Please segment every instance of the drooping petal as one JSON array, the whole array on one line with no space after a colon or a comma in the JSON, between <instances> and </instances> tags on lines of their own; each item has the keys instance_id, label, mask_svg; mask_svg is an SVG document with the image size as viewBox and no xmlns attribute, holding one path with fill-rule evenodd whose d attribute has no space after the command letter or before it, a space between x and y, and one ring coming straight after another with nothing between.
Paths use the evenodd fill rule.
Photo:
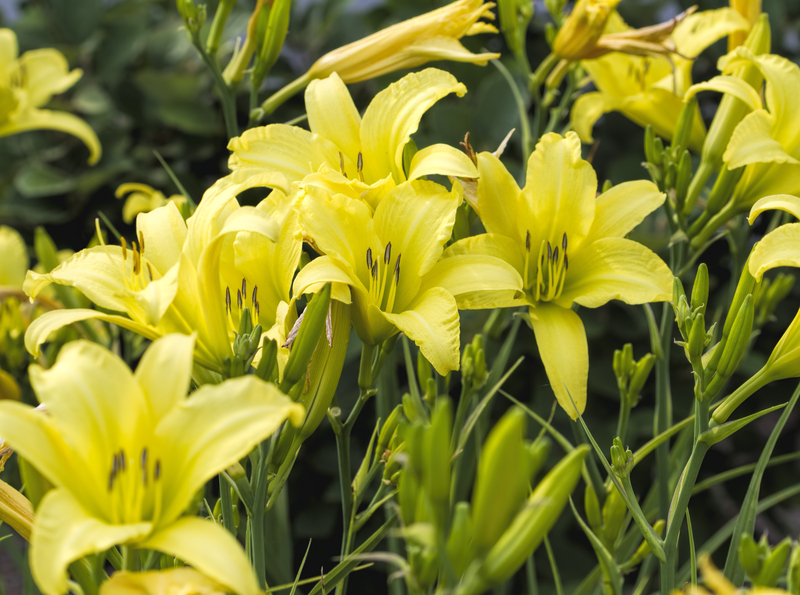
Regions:
<instances>
[{"instance_id":1,"label":"drooping petal","mask_svg":"<svg viewBox=\"0 0 800 595\"><path fill-rule=\"evenodd\" d=\"M572 305L573 301L590 308L598 307L615 298L630 304L636 304L668 300L671 296L673 276L666 264L650 250L637 242L621 238L608 238L598 240L582 249L579 255L569 260L569 267L563 292L556 302L565 309Z\"/></svg>"},{"instance_id":2,"label":"drooping petal","mask_svg":"<svg viewBox=\"0 0 800 595\"><path fill-rule=\"evenodd\" d=\"M49 129L64 132L74 136L81 140L91 152L87 163L94 165L100 158L102 151L99 140L92 128L85 122L72 114L64 112L38 109L31 109L15 116L4 123L0 124L0 137L33 130Z\"/></svg>"},{"instance_id":3,"label":"drooping petal","mask_svg":"<svg viewBox=\"0 0 800 595\"><path fill-rule=\"evenodd\" d=\"M328 78L315 80L310 83L305 92L305 103L309 125L311 132L331 141L351 162L355 161L361 149L360 129L361 125L361 118L345 85L337 73L333 72Z\"/></svg>"},{"instance_id":4,"label":"drooping petal","mask_svg":"<svg viewBox=\"0 0 800 595\"><path fill-rule=\"evenodd\" d=\"M694 58L707 48L718 40L736 31L746 31L750 29L750 23L733 9L726 7L714 10L701 11L688 16L673 30L672 37L678 52L683 56Z\"/></svg>"},{"instance_id":5,"label":"drooping petal","mask_svg":"<svg viewBox=\"0 0 800 595\"><path fill-rule=\"evenodd\" d=\"M110 525L88 515L70 493L63 489L54 489L47 493L42 500L36 512L36 518L32 535L30 556L31 572L37 585L45 595L62 595L68 591L67 567L74 561L90 553L102 552L117 544L122 544L141 539L151 531L152 527L151 523L142 523L123 525Z\"/></svg>"},{"instance_id":6,"label":"drooping petal","mask_svg":"<svg viewBox=\"0 0 800 595\"><path fill-rule=\"evenodd\" d=\"M185 399L190 386L193 363L193 354L195 337L178 334L169 334L157 340L146 350L137 367L134 376L149 404L155 423L176 405Z\"/></svg>"},{"instance_id":7,"label":"drooping petal","mask_svg":"<svg viewBox=\"0 0 800 595\"><path fill-rule=\"evenodd\" d=\"M592 132L593 128L598 119L604 114L613 111L620 111L624 103L602 92L590 92L579 96L573 105L570 114L572 128L573 128L584 143L594 143Z\"/></svg>"},{"instance_id":8,"label":"drooping petal","mask_svg":"<svg viewBox=\"0 0 800 595\"><path fill-rule=\"evenodd\" d=\"M165 523L177 517L186 507L195 493L207 480L247 454L257 444L270 435L288 418L294 423L302 423L305 410L284 395L272 384L264 382L252 375L226 381L216 386L206 385L195 392L191 397L169 412L156 427L157 438L167 441L162 452L169 453L169 457L161 460L165 508L161 517Z\"/></svg>"},{"instance_id":9,"label":"drooping petal","mask_svg":"<svg viewBox=\"0 0 800 595\"><path fill-rule=\"evenodd\" d=\"M537 253L541 242L548 241L554 246L560 245L565 232L572 250L578 247L589 232L595 215L595 197L597 189L597 179L593 167L581 157L581 143L575 132L569 132L565 137L552 133L543 136L528 161L526 184L522 192L523 199L519 204L526 212L518 211L517 228L522 239L530 231L532 250Z\"/></svg>"},{"instance_id":10,"label":"drooping petal","mask_svg":"<svg viewBox=\"0 0 800 595\"><path fill-rule=\"evenodd\" d=\"M320 290L324 284L329 283L360 286L362 292L366 291L357 279L353 279L338 262L333 261L327 254L314 259L301 270L295 278L293 291L294 295L299 296L305 293L314 293ZM339 297L347 297L342 303L350 303L349 290L348 295Z\"/></svg>"},{"instance_id":11,"label":"drooping petal","mask_svg":"<svg viewBox=\"0 0 800 595\"><path fill-rule=\"evenodd\" d=\"M749 215L748 220L751 225L760 214L767 210L777 209L787 212L800 220L800 198L792 195L784 194L779 195L767 196L757 201L753 206Z\"/></svg>"},{"instance_id":12,"label":"drooping petal","mask_svg":"<svg viewBox=\"0 0 800 595\"><path fill-rule=\"evenodd\" d=\"M420 295L403 313L383 313L384 317L416 343L425 357L434 367L441 376L459 368L459 316L455 298L444 289L435 287Z\"/></svg>"},{"instance_id":13,"label":"drooping petal","mask_svg":"<svg viewBox=\"0 0 800 595\"><path fill-rule=\"evenodd\" d=\"M596 206L595 217L590 233L591 241L602 238L615 237L622 238L640 223L645 217L663 204L666 197L652 182L642 180L623 183L613 187L596 199Z\"/></svg>"},{"instance_id":14,"label":"drooping petal","mask_svg":"<svg viewBox=\"0 0 800 595\"><path fill-rule=\"evenodd\" d=\"M514 239L518 244L525 240L520 238L518 232L518 207L521 192L515 180L497 157L487 152L483 152L478 155L478 162L479 178L477 191L478 201L478 213L488 233L501 235Z\"/></svg>"},{"instance_id":15,"label":"drooping petal","mask_svg":"<svg viewBox=\"0 0 800 595\"><path fill-rule=\"evenodd\" d=\"M585 410L589 362L587 340L583 324L579 316L570 309L547 303L537 303L536 307L531 307L529 312L540 357L544 365L549 382L559 404L573 420Z\"/></svg>"},{"instance_id":16,"label":"drooping petal","mask_svg":"<svg viewBox=\"0 0 800 595\"><path fill-rule=\"evenodd\" d=\"M0 29L0 79L7 79L9 69L17 67L15 63L18 55L18 45L16 35L11 29Z\"/></svg>"},{"instance_id":17,"label":"drooping petal","mask_svg":"<svg viewBox=\"0 0 800 595\"><path fill-rule=\"evenodd\" d=\"M749 269L751 273L757 280L761 279L766 271L776 267L785 266L800 267L800 223L792 223L780 226L765 236L754 248L749 259Z\"/></svg>"},{"instance_id":18,"label":"drooping petal","mask_svg":"<svg viewBox=\"0 0 800 595\"><path fill-rule=\"evenodd\" d=\"M143 547L166 553L181 559L207 576L238 595L259 595L260 591L254 572L240 544L227 530L211 521L193 517L184 517L169 526L157 531L139 545Z\"/></svg>"},{"instance_id":19,"label":"drooping petal","mask_svg":"<svg viewBox=\"0 0 800 595\"><path fill-rule=\"evenodd\" d=\"M442 256L443 259L462 255L480 255L497 257L509 264L521 275L523 274L524 261L522 255L524 247L505 235L490 233L462 239L450 245L444 252Z\"/></svg>"},{"instance_id":20,"label":"drooping petal","mask_svg":"<svg viewBox=\"0 0 800 595\"><path fill-rule=\"evenodd\" d=\"M80 69L69 70L69 66L64 55L52 48L43 48L25 52L19 59L20 68L25 73L24 84L28 97L29 104L33 107L39 107L45 105L53 95L61 93L73 86L81 77L83 73Z\"/></svg>"},{"instance_id":21,"label":"drooping petal","mask_svg":"<svg viewBox=\"0 0 800 595\"><path fill-rule=\"evenodd\" d=\"M0 286L4 286L18 288L22 288L29 265L29 261L26 244L20 234L11 227L0 225L0 252L3 256L0 262Z\"/></svg>"},{"instance_id":22,"label":"drooping petal","mask_svg":"<svg viewBox=\"0 0 800 595\"><path fill-rule=\"evenodd\" d=\"M180 256L187 234L186 224L174 202L170 202L165 205L148 212L139 213L136 220L137 231L141 233L144 238L147 258L162 276L174 265L180 260Z\"/></svg>"},{"instance_id":23,"label":"drooping petal","mask_svg":"<svg viewBox=\"0 0 800 595\"><path fill-rule=\"evenodd\" d=\"M158 571L135 572L125 571L114 572L110 578L102 583L98 595L162 595L185 592L194 595L223 595L227 594L227 588L210 579L194 569L185 567Z\"/></svg>"},{"instance_id":24,"label":"drooping petal","mask_svg":"<svg viewBox=\"0 0 800 595\"><path fill-rule=\"evenodd\" d=\"M736 127L723 157L728 169L735 169L753 163L785 163L800 164L800 162L790 155L779 142L774 139L771 131L773 124L773 117L765 110L756 110L745 117Z\"/></svg>"},{"instance_id":25,"label":"drooping petal","mask_svg":"<svg viewBox=\"0 0 800 595\"><path fill-rule=\"evenodd\" d=\"M158 329L132 320L122 316L106 314L97 310L78 308L74 309L54 310L43 314L35 319L28 328L25 335L25 346L29 353L37 357L41 355L41 345L47 341L51 334L63 327L78 321L96 319L112 323L132 331L150 340L155 340L163 334Z\"/></svg>"},{"instance_id":26,"label":"drooping petal","mask_svg":"<svg viewBox=\"0 0 800 595\"><path fill-rule=\"evenodd\" d=\"M721 75L712 78L708 81L692 85L687 92L683 101L688 101L699 92L704 91L714 91L731 95L739 99L744 103L752 110L757 110L763 107L759 93L749 84L739 77L727 75Z\"/></svg>"},{"instance_id":27,"label":"drooping petal","mask_svg":"<svg viewBox=\"0 0 800 595\"><path fill-rule=\"evenodd\" d=\"M475 166L465 153L445 144L434 144L419 150L412 159L408 174L408 180L414 180L426 176L435 174L466 178L478 178L478 172Z\"/></svg>"},{"instance_id":28,"label":"drooping petal","mask_svg":"<svg viewBox=\"0 0 800 595\"><path fill-rule=\"evenodd\" d=\"M435 103L444 96L454 92L459 96L466 94L466 87L457 81L453 75L437 69L430 68L407 75L378 94L368 106L361 124L361 135L364 171L365 178L370 182L384 178L387 172L391 172L397 184L406 179L403 170L403 151L412 134L417 131L421 117Z\"/></svg>"},{"instance_id":29,"label":"drooping petal","mask_svg":"<svg viewBox=\"0 0 800 595\"><path fill-rule=\"evenodd\" d=\"M424 294L429 288L442 287L454 296L460 309L479 309L501 307L510 307L524 305L522 279L516 269L505 261L495 256L463 254L441 259L422 280L419 292Z\"/></svg>"}]
</instances>

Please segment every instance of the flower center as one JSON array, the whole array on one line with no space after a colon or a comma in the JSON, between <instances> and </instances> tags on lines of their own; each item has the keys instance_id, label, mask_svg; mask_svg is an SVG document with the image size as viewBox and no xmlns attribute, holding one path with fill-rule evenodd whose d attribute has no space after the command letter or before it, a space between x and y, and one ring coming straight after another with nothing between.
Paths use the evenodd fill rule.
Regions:
<instances>
[{"instance_id":1,"label":"flower center","mask_svg":"<svg viewBox=\"0 0 800 595\"><path fill-rule=\"evenodd\" d=\"M524 286L527 294L535 301L551 301L558 298L563 291L568 265L567 249L568 243L566 232L562 236L561 248L557 247L553 248L548 241L542 240L537 258L531 262L531 236L529 230L526 235L526 251L524 267Z\"/></svg>"},{"instance_id":2,"label":"flower center","mask_svg":"<svg viewBox=\"0 0 800 595\"><path fill-rule=\"evenodd\" d=\"M357 173L360 181L364 184L363 167L363 157L361 151L357 155ZM339 155L340 173L346 178L348 178L345 168L344 161L344 157L341 151L337 154Z\"/></svg>"},{"instance_id":3,"label":"flower center","mask_svg":"<svg viewBox=\"0 0 800 595\"><path fill-rule=\"evenodd\" d=\"M151 462L146 446L141 452L137 461L128 457L123 448L112 455L107 487L110 502L111 520L113 524L122 524L146 521L157 523L161 512L162 500L161 463L159 458Z\"/></svg>"},{"instance_id":4,"label":"flower center","mask_svg":"<svg viewBox=\"0 0 800 595\"><path fill-rule=\"evenodd\" d=\"M225 298L226 312L230 330L241 333L242 318L246 318L245 323L249 322L249 330L253 328L259 324L260 305L258 299L258 288L256 284L253 288L248 305L247 283L246 278L242 278L241 288L236 288L237 305L237 309L233 310L230 287L226 285L225 294Z\"/></svg>"},{"instance_id":5,"label":"flower center","mask_svg":"<svg viewBox=\"0 0 800 595\"><path fill-rule=\"evenodd\" d=\"M369 291L372 300L382 311L391 313L395 303L397 288L399 283L401 254L397 255L393 268L390 269L392 246L390 241L386 246L382 261L374 260L372 249L368 248L366 254L367 269L370 276Z\"/></svg>"},{"instance_id":6,"label":"flower center","mask_svg":"<svg viewBox=\"0 0 800 595\"><path fill-rule=\"evenodd\" d=\"M152 267L149 263L143 261L143 257L145 249L145 242L141 230L138 235L139 241L138 247L135 241L131 242L130 252L132 253L131 270L128 269L127 258L129 250L125 238L121 236L120 241L122 249L124 273L123 277L129 290L138 292L145 289L154 278Z\"/></svg>"}]
</instances>

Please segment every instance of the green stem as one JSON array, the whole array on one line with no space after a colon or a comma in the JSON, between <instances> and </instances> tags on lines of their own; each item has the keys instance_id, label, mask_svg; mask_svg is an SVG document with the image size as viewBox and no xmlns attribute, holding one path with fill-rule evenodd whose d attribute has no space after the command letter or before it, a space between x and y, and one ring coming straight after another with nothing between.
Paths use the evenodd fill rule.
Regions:
<instances>
[{"instance_id":1,"label":"green stem","mask_svg":"<svg viewBox=\"0 0 800 595\"><path fill-rule=\"evenodd\" d=\"M251 119L259 120L264 117L273 113L282 104L296 94L304 89L311 81L313 78L307 73L287 85L272 95L262 103L261 107L255 110L255 114L251 114Z\"/></svg>"},{"instance_id":2,"label":"green stem","mask_svg":"<svg viewBox=\"0 0 800 595\"><path fill-rule=\"evenodd\" d=\"M725 422L737 407L753 394L771 381L763 368L747 380L727 397L714 411L713 420L714 425L718 425Z\"/></svg>"},{"instance_id":3,"label":"green stem","mask_svg":"<svg viewBox=\"0 0 800 595\"><path fill-rule=\"evenodd\" d=\"M236 0L221 0L218 5L207 40L206 47L206 51L210 56L215 57L219 49L224 28Z\"/></svg>"},{"instance_id":4,"label":"green stem","mask_svg":"<svg viewBox=\"0 0 800 595\"><path fill-rule=\"evenodd\" d=\"M125 545L121 546L122 554L122 570L134 571L138 571L140 568L138 551L131 546Z\"/></svg>"},{"instance_id":5,"label":"green stem","mask_svg":"<svg viewBox=\"0 0 800 595\"><path fill-rule=\"evenodd\" d=\"M566 110L575 88L576 83L574 74L570 72L567 77L567 85L557 108L551 112L551 115L545 133L553 132L563 116L563 115Z\"/></svg>"},{"instance_id":6,"label":"green stem","mask_svg":"<svg viewBox=\"0 0 800 595\"><path fill-rule=\"evenodd\" d=\"M254 493L253 514L250 520L251 530L253 568L261 589L267 590L266 573L266 553L265 518L267 495L269 480L269 469L278 439L281 432L277 431L270 439L269 443L265 440L259 445L258 472Z\"/></svg>"},{"instance_id":7,"label":"green stem","mask_svg":"<svg viewBox=\"0 0 800 595\"><path fill-rule=\"evenodd\" d=\"M629 399L626 392L620 390L620 409L617 428L617 435L624 444L626 443L626 437L629 421L631 408Z\"/></svg>"},{"instance_id":8,"label":"green stem","mask_svg":"<svg viewBox=\"0 0 800 595\"><path fill-rule=\"evenodd\" d=\"M655 362L656 374L656 409L654 423L654 436L658 436L667 430L671 425L671 413L672 407L670 387L669 367L672 338L673 313L670 303L665 303L663 309L659 332L662 352L661 357ZM665 442L656 448L656 461L658 485L659 518L667 518L669 503L669 444Z\"/></svg>"},{"instance_id":9,"label":"green stem","mask_svg":"<svg viewBox=\"0 0 800 595\"><path fill-rule=\"evenodd\" d=\"M518 110L522 137L522 148L526 157L533 152L533 141L531 135L530 123L528 118L527 107L516 83L507 68L498 60L492 60L492 63L498 70L505 79L511 91Z\"/></svg>"},{"instance_id":10,"label":"green stem","mask_svg":"<svg viewBox=\"0 0 800 595\"><path fill-rule=\"evenodd\" d=\"M239 136L235 102L235 98L231 89L225 81L215 56L209 55L197 38L194 38L194 44L213 76L220 98L222 105L227 134L229 139Z\"/></svg>"},{"instance_id":11,"label":"green stem","mask_svg":"<svg viewBox=\"0 0 800 595\"><path fill-rule=\"evenodd\" d=\"M222 513L223 525L231 534L236 535L236 533L233 516L232 503L230 491L230 486L222 473L220 473L218 478L219 484L220 494Z\"/></svg>"},{"instance_id":12,"label":"green stem","mask_svg":"<svg viewBox=\"0 0 800 595\"><path fill-rule=\"evenodd\" d=\"M704 226L691 240L690 245L695 250L699 248L715 233L717 229L721 227L736 215L734 207L729 203L717 213L710 218Z\"/></svg>"}]
</instances>

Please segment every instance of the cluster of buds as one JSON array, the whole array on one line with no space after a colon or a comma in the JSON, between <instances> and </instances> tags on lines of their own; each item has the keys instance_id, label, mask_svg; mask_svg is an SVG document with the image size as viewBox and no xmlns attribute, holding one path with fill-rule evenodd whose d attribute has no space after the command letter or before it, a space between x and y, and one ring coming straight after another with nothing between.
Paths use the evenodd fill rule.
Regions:
<instances>
[{"instance_id":1,"label":"cluster of buds","mask_svg":"<svg viewBox=\"0 0 800 595\"><path fill-rule=\"evenodd\" d=\"M627 478L634 465L634 458L633 453L629 448L624 447L620 437L615 437L610 450L611 460L611 466L616 476L621 479Z\"/></svg>"},{"instance_id":2,"label":"cluster of buds","mask_svg":"<svg viewBox=\"0 0 800 595\"><path fill-rule=\"evenodd\" d=\"M772 548L769 544L765 534L757 544L752 536L746 533L741 536L738 552L739 561L755 587L774 589L783 573L787 561L791 554L790 570L787 577L793 584L790 589L797 589L798 562L800 562L800 551L796 545L792 552L792 541L788 537Z\"/></svg>"},{"instance_id":3,"label":"cluster of buds","mask_svg":"<svg viewBox=\"0 0 800 595\"><path fill-rule=\"evenodd\" d=\"M617 381L621 399L623 405L632 408L638 404L642 391L657 358L650 352L636 362L633 357L633 345L629 343L624 345L623 350L614 350L613 361L613 368Z\"/></svg>"},{"instance_id":4,"label":"cluster of buds","mask_svg":"<svg viewBox=\"0 0 800 595\"><path fill-rule=\"evenodd\" d=\"M467 390L474 391L480 389L485 383L488 376L484 347L483 336L480 334L476 334L471 342L464 347L461 364L462 382L465 386Z\"/></svg>"},{"instance_id":5,"label":"cluster of buds","mask_svg":"<svg viewBox=\"0 0 800 595\"><path fill-rule=\"evenodd\" d=\"M205 23L207 14L205 5L196 6L193 0L176 0L178 10L182 17L187 30L188 35L192 38L198 35L200 30Z\"/></svg>"}]
</instances>

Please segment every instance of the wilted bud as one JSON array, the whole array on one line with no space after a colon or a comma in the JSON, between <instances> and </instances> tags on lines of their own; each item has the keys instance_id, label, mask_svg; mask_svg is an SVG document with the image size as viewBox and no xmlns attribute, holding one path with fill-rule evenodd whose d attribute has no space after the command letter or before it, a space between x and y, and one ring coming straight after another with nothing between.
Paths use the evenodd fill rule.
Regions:
<instances>
[{"instance_id":1,"label":"wilted bud","mask_svg":"<svg viewBox=\"0 0 800 595\"><path fill-rule=\"evenodd\" d=\"M763 564L763 560L758 546L752 536L747 533L743 533L739 542L738 557L743 569L754 582L757 579L761 572Z\"/></svg>"},{"instance_id":2,"label":"wilted bud","mask_svg":"<svg viewBox=\"0 0 800 595\"><path fill-rule=\"evenodd\" d=\"M312 297L298 322L299 329L292 343L289 357L284 369L280 388L284 393L288 393L292 387L300 381L304 381L308 365L320 337L325 331L329 311L331 291L331 284L327 283L319 292Z\"/></svg>"},{"instance_id":3,"label":"wilted bud","mask_svg":"<svg viewBox=\"0 0 800 595\"><path fill-rule=\"evenodd\" d=\"M622 441L617 437L615 437L611 449L611 465L616 475L621 478L627 477L634 463L632 450L624 448Z\"/></svg>"}]
</instances>

